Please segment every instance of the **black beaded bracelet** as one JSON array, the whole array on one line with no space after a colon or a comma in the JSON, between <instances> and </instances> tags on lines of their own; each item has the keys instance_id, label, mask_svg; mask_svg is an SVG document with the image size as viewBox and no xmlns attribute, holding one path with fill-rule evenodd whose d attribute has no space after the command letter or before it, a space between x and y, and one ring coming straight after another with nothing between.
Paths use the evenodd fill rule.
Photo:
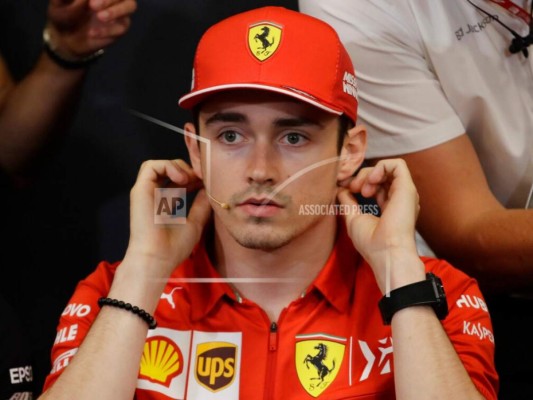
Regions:
<instances>
[{"instance_id":1,"label":"black beaded bracelet","mask_svg":"<svg viewBox=\"0 0 533 400\"><path fill-rule=\"evenodd\" d=\"M43 47L47 55L57 64L62 68L71 70L76 69L80 69L85 68L100 58L104 53L103 49L98 50L95 52L83 58L79 59L68 59L58 53L57 52L51 43L49 34L46 28L43 32Z\"/></svg>"},{"instance_id":2,"label":"black beaded bracelet","mask_svg":"<svg viewBox=\"0 0 533 400\"><path fill-rule=\"evenodd\" d=\"M154 317L144 310L136 306L134 306L129 303L115 299L104 297L98 298L98 304L100 308L105 305L111 306L123 309L131 312L137 315L147 323L150 329L154 329L157 327L157 323Z\"/></svg>"}]
</instances>

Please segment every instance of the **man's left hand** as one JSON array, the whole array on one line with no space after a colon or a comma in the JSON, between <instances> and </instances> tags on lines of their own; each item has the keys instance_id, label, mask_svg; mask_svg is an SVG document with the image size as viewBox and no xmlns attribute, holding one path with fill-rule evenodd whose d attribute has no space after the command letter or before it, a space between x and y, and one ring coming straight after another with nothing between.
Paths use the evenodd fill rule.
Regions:
<instances>
[{"instance_id":1,"label":"man's left hand","mask_svg":"<svg viewBox=\"0 0 533 400\"><path fill-rule=\"evenodd\" d=\"M374 167L364 168L354 177L341 182L338 197L341 204L349 206L353 209L357 207L357 202L351 193L360 193L365 197L374 197L382 211L381 218L371 214L351 213L345 216L348 232L356 248L372 267L379 286L385 293L388 267L401 265L402 271L396 270L390 271L393 279L391 281L392 289L415 281L424 279L424 270L417 253L415 238L415 223L420 208L418 194L406 164L403 160L399 159L380 160Z\"/></svg>"}]
</instances>

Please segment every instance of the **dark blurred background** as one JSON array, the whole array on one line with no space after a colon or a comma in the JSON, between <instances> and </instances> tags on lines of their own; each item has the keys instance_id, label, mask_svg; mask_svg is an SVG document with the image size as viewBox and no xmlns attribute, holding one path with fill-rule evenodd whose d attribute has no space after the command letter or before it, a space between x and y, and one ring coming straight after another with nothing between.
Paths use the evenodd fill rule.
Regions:
<instances>
[{"instance_id":1,"label":"dark blurred background","mask_svg":"<svg viewBox=\"0 0 533 400\"><path fill-rule=\"evenodd\" d=\"M1 247L0 254L0 293L19 315L33 356L35 395L40 394L44 379L50 369L50 350L55 338L58 319L77 283L92 271L100 260L117 261L124 255L128 239L129 192L142 161L149 159L187 158L182 135L132 115L129 110L135 110L179 127L189 120L189 113L178 108L177 99L190 89L193 53L196 43L206 28L221 19L238 12L266 5L278 5L297 10L297 0L264 1L178 0L138 0L138 9L133 16L129 32L115 43L97 63L90 67L76 114L65 138L49 153L34 182L25 188L15 190L2 184L0 222ZM34 64L41 51L47 1L23 0L0 0L0 50L16 80L22 78ZM0 317L0 324L10 324L9 320Z\"/></svg>"}]
</instances>

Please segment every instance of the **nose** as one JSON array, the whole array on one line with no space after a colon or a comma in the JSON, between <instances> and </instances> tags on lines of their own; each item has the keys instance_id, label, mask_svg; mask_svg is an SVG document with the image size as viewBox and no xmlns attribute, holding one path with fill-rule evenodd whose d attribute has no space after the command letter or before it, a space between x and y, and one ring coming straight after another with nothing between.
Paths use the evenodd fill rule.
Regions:
<instances>
[{"instance_id":1,"label":"nose","mask_svg":"<svg viewBox=\"0 0 533 400\"><path fill-rule=\"evenodd\" d=\"M249 159L247 171L247 179L249 184L262 184L273 185L277 182L279 161L277 153L272 144L262 140L255 143L249 155Z\"/></svg>"}]
</instances>

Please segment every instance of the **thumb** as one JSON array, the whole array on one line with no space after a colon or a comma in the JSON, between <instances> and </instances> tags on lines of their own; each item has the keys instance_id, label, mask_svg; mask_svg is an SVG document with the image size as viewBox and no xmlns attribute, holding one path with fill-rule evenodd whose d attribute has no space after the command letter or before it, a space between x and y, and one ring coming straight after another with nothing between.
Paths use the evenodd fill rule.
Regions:
<instances>
[{"instance_id":1,"label":"thumb","mask_svg":"<svg viewBox=\"0 0 533 400\"><path fill-rule=\"evenodd\" d=\"M343 213L345 221L348 226L360 215L359 211L359 203L349 190L345 188L340 187L337 193L337 197L341 205L345 206L348 211Z\"/></svg>"},{"instance_id":2,"label":"thumb","mask_svg":"<svg viewBox=\"0 0 533 400\"><path fill-rule=\"evenodd\" d=\"M348 189L341 187L339 187L337 193L337 197L340 203L344 205L348 205L350 206L354 205L357 206L358 204L357 200L355 198Z\"/></svg>"}]
</instances>

